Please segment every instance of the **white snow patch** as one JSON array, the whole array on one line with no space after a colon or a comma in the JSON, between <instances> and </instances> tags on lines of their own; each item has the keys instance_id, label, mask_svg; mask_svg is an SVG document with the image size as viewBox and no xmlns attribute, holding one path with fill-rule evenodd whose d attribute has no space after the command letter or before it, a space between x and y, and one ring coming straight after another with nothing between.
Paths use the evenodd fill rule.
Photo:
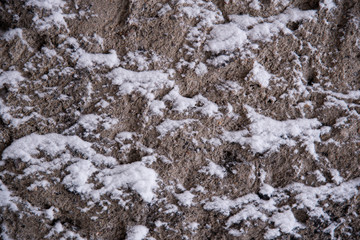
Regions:
<instances>
[{"instance_id":1,"label":"white snow patch","mask_svg":"<svg viewBox=\"0 0 360 240\"><path fill-rule=\"evenodd\" d=\"M193 198L196 196L189 191L185 191L185 192L178 194L174 193L174 195L178 200L181 205L188 207L193 205Z\"/></svg>"},{"instance_id":2,"label":"white snow patch","mask_svg":"<svg viewBox=\"0 0 360 240\"><path fill-rule=\"evenodd\" d=\"M200 63L196 66L195 71L195 72L198 76L202 76L205 75L208 71L208 70L205 64L204 63Z\"/></svg>"},{"instance_id":3,"label":"white snow patch","mask_svg":"<svg viewBox=\"0 0 360 240\"><path fill-rule=\"evenodd\" d=\"M129 94L133 92L138 92L146 97L151 100L154 100L155 97L153 93L156 90L174 86L174 81L168 79L169 74L158 71L149 71L137 72L131 71L120 67L111 71L107 76L110 80L111 79L113 84L119 86L119 94L124 95Z\"/></svg>"},{"instance_id":4,"label":"white snow patch","mask_svg":"<svg viewBox=\"0 0 360 240\"><path fill-rule=\"evenodd\" d=\"M112 194L113 199L117 199L116 189L121 188L128 187L134 190L142 197L145 202L151 202L155 196L153 191L158 187L157 182L157 173L153 169L145 167L143 163L139 162L135 162L130 164L118 165L111 169L108 168L101 171L96 177L100 182L104 184L104 187L99 190L100 194Z\"/></svg>"},{"instance_id":5,"label":"white snow patch","mask_svg":"<svg viewBox=\"0 0 360 240\"><path fill-rule=\"evenodd\" d=\"M343 182L343 179L340 174L338 170L336 169L330 169L330 172L332 176L332 179L337 185Z\"/></svg>"},{"instance_id":6,"label":"white snow patch","mask_svg":"<svg viewBox=\"0 0 360 240\"><path fill-rule=\"evenodd\" d=\"M18 178L36 173L39 177L39 173L50 174L56 169L60 169L66 165L69 166L65 169L67 173L62 182L69 191L75 192L86 198L90 198L96 201L100 200L101 195L107 194L111 195L113 199L117 199L121 200L121 192L120 188L130 188L137 192L146 202L150 202L155 196L153 192L157 187L157 173L153 170L144 166L142 162L135 162L130 164L118 165L117 161L113 158L98 154L91 146L92 144L84 141L76 136L65 136L58 134L50 134L42 135L32 134L14 141L9 147L5 149L2 155L3 161L10 159L20 159L28 165L24 170L24 174L19 174ZM51 161L37 157L40 152L45 152ZM68 149L78 153L86 159L73 157ZM96 185L103 185L97 189Z\"/></svg>"},{"instance_id":7,"label":"white snow patch","mask_svg":"<svg viewBox=\"0 0 360 240\"><path fill-rule=\"evenodd\" d=\"M210 175L214 175L222 179L226 176L226 172L225 168L222 167L214 163L213 161L209 160L208 161L208 166L206 166L202 167L199 171L200 173L204 173Z\"/></svg>"},{"instance_id":8,"label":"white snow patch","mask_svg":"<svg viewBox=\"0 0 360 240\"><path fill-rule=\"evenodd\" d=\"M25 79L21 74L20 72L16 71L4 71L0 70L0 89L4 87L4 84L6 84L10 87L9 90L12 91L17 91L18 87L20 82L24 81Z\"/></svg>"},{"instance_id":9,"label":"white snow patch","mask_svg":"<svg viewBox=\"0 0 360 240\"><path fill-rule=\"evenodd\" d=\"M275 227L277 227L282 231L280 232L291 234L295 234L294 230L300 228L304 228L304 226L299 223L298 223L291 210L288 210L280 213L276 213L271 217L271 221L274 222Z\"/></svg>"},{"instance_id":10,"label":"white snow patch","mask_svg":"<svg viewBox=\"0 0 360 240\"><path fill-rule=\"evenodd\" d=\"M157 129L157 130L160 134L159 138L163 137L170 132L172 135L174 132L174 131L180 128L181 130L184 126L184 125L193 123L193 122L197 120L192 119L178 120L175 120L167 119L155 128Z\"/></svg>"},{"instance_id":11,"label":"white snow patch","mask_svg":"<svg viewBox=\"0 0 360 240\"><path fill-rule=\"evenodd\" d=\"M41 187L46 190L47 189L49 188L51 184L47 180L43 180L39 181L37 180L33 182L27 189L30 191L32 191L39 187Z\"/></svg>"},{"instance_id":12,"label":"white snow patch","mask_svg":"<svg viewBox=\"0 0 360 240\"><path fill-rule=\"evenodd\" d=\"M62 0L28 0L26 4L26 5L30 6L34 6L38 7L42 9L51 10L55 8L60 8L65 6L66 2Z\"/></svg>"},{"instance_id":13,"label":"white snow patch","mask_svg":"<svg viewBox=\"0 0 360 240\"><path fill-rule=\"evenodd\" d=\"M337 7L333 0L322 0L324 1L320 3L320 7L323 8L328 9L326 10L331 10Z\"/></svg>"},{"instance_id":14,"label":"white snow patch","mask_svg":"<svg viewBox=\"0 0 360 240\"><path fill-rule=\"evenodd\" d=\"M228 24L223 24L214 26L214 27L210 34L210 38L207 42L207 44L204 49L206 51L210 51L215 53L219 53L222 51L233 51L238 48L242 47L247 39L246 33L237 26L236 24L232 23L226 23Z\"/></svg>"},{"instance_id":15,"label":"white snow patch","mask_svg":"<svg viewBox=\"0 0 360 240\"><path fill-rule=\"evenodd\" d=\"M148 234L149 230L146 226L141 225L137 225L132 227L127 231L127 233L126 240L141 240L145 239L147 234Z\"/></svg>"},{"instance_id":16,"label":"white snow patch","mask_svg":"<svg viewBox=\"0 0 360 240\"><path fill-rule=\"evenodd\" d=\"M108 54L104 54L96 53L98 54L93 53L89 53L84 50L80 48L77 51L71 55L73 59L77 59L77 64L76 68L80 69L83 68L92 68L96 66L105 66L111 68L118 66L120 64L120 60L118 58L115 50L110 50Z\"/></svg>"},{"instance_id":17,"label":"white snow patch","mask_svg":"<svg viewBox=\"0 0 360 240\"><path fill-rule=\"evenodd\" d=\"M247 115L251 122L247 129L233 132L225 131L222 137L224 141L235 142L244 145L249 145L254 153L263 153L267 151L277 151L281 145L294 146L298 137L306 147L307 151L317 159L318 157L315 150L315 142L321 142L320 134L330 130L327 128L318 129L322 124L316 119L304 119L306 118L282 121L278 121L268 117L256 113L254 109L248 106L245 106L249 113Z\"/></svg>"},{"instance_id":18,"label":"white snow patch","mask_svg":"<svg viewBox=\"0 0 360 240\"><path fill-rule=\"evenodd\" d=\"M205 50L220 54L221 51L233 51L242 47L248 40L255 41L261 41L270 42L272 37L282 32L285 34L291 34L292 32L286 25L291 21L312 20L316 14L315 10L304 11L294 8L289 8L279 15L267 17L269 18L254 17L247 15L230 15L229 17L231 21L230 23L215 25L212 30L206 44ZM259 10L260 8L257 0L254 0L250 5L255 9Z\"/></svg>"},{"instance_id":19,"label":"white snow patch","mask_svg":"<svg viewBox=\"0 0 360 240\"><path fill-rule=\"evenodd\" d=\"M8 207L13 211L17 211L18 209L17 205L13 202L17 200L17 197L13 197L11 193L11 191L9 191L5 184L0 180L0 207Z\"/></svg>"},{"instance_id":20,"label":"white snow patch","mask_svg":"<svg viewBox=\"0 0 360 240\"><path fill-rule=\"evenodd\" d=\"M158 15L161 16L165 15L166 13L172 10L172 9L169 4L165 4L158 12Z\"/></svg>"},{"instance_id":21,"label":"white snow patch","mask_svg":"<svg viewBox=\"0 0 360 240\"><path fill-rule=\"evenodd\" d=\"M151 114L162 116L163 116L163 114L162 110L167 108L166 107L166 106L164 102L159 100L153 100L149 105L149 109Z\"/></svg>"},{"instance_id":22,"label":"white snow patch","mask_svg":"<svg viewBox=\"0 0 360 240\"><path fill-rule=\"evenodd\" d=\"M199 94L191 98L184 97L180 94L178 86L175 86L174 89L169 92L163 99L163 101L167 101L168 100L172 102L173 104L172 110L178 112L191 111L200 113L204 115L217 117L221 116L218 105L210 101L206 98Z\"/></svg>"},{"instance_id":23,"label":"white snow patch","mask_svg":"<svg viewBox=\"0 0 360 240\"><path fill-rule=\"evenodd\" d=\"M261 6L259 1L258 0L254 0L249 4L249 8L250 7L256 10L261 10Z\"/></svg>"},{"instance_id":24,"label":"white snow patch","mask_svg":"<svg viewBox=\"0 0 360 240\"><path fill-rule=\"evenodd\" d=\"M247 77L247 79L260 85L260 86L265 88L269 86L269 82L272 76L269 72L267 72L265 68L260 63L256 62L255 61L253 68L249 73Z\"/></svg>"},{"instance_id":25,"label":"white snow patch","mask_svg":"<svg viewBox=\"0 0 360 240\"><path fill-rule=\"evenodd\" d=\"M75 14L64 14L62 10L62 9L66 4L66 2L62 0L28 0L26 3L27 6L37 7L41 10L47 10L47 14L41 18L40 18L38 13L35 13L35 16L33 17L33 21L36 25L37 28L41 31L43 31L49 29L53 26L55 26L59 28L64 27L67 29L67 24L65 20L65 18L74 18Z\"/></svg>"}]
</instances>

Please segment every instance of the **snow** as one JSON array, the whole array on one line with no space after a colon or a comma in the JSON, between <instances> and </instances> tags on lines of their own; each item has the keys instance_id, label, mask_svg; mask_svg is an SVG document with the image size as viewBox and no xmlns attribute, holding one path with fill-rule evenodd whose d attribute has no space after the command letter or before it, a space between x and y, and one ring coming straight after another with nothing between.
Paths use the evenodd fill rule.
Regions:
<instances>
[{"instance_id":1,"label":"snow","mask_svg":"<svg viewBox=\"0 0 360 240\"><path fill-rule=\"evenodd\" d=\"M14 29L10 29L3 33L0 39L4 39L4 40L9 42L10 41L16 39L17 36L20 39L21 43L27 46L30 51L33 51L33 48L31 48L27 41L24 39L23 34L23 30L20 28L16 28Z\"/></svg>"},{"instance_id":2,"label":"snow","mask_svg":"<svg viewBox=\"0 0 360 240\"><path fill-rule=\"evenodd\" d=\"M169 4L165 4L158 12L159 16L163 16L164 15L168 12L172 10L172 9Z\"/></svg>"},{"instance_id":3,"label":"snow","mask_svg":"<svg viewBox=\"0 0 360 240\"><path fill-rule=\"evenodd\" d=\"M264 195L271 197L275 189L271 186L268 184L263 184L260 188L259 194L260 192L263 196Z\"/></svg>"},{"instance_id":4,"label":"snow","mask_svg":"<svg viewBox=\"0 0 360 240\"><path fill-rule=\"evenodd\" d=\"M275 239L277 237L281 236L280 230L277 228L273 228L275 229L268 229L264 235L264 239L269 240L267 239L271 240L269 239Z\"/></svg>"},{"instance_id":5,"label":"snow","mask_svg":"<svg viewBox=\"0 0 360 240\"><path fill-rule=\"evenodd\" d=\"M97 168L90 162L86 160L79 160L79 161L73 164L66 168L66 171L70 173L71 174L66 175L62 182L67 188L68 190L72 192L76 192L82 195L89 195L93 192L94 184L92 183L88 183L88 179L97 171Z\"/></svg>"},{"instance_id":6,"label":"snow","mask_svg":"<svg viewBox=\"0 0 360 240\"><path fill-rule=\"evenodd\" d=\"M77 39L64 34L53 41L61 43L56 49L49 43L34 56L40 61L30 61L24 64L29 77L46 66L45 61L57 64L53 69L49 68L34 84L34 90L39 82L47 86L53 76L69 77L75 74L83 79L89 71L94 78L83 87L87 92L74 116L76 123L65 130L59 129L63 134L52 133L41 135L34 133L12 141L2 154L0 166L7 170L0 173L0 207L16 212L21 208L20 217L24 214L42 217L49 232L44 238L83 239L76 229L55 221L62 213L55 205L42 209L16 196L17 191L4 176L14 177L14 181L23 181L28 195L63 187L71 194L81 196L81 211L91 213L91 221L98 221L114 201L127 211L138 204L131 201L131 194L138 194L144 207L154 204L159 206L159 215L155 225L173 231L171 222L161 222L163 213L181 217L184 230L195 234L196 230L205 227L188 217L188 208L200 204L207 211L214 211L227 216L223 224L230 235L240 238L245 235L248 227L264 223L265 239L273 239L285 234L298 237L297 231L305 227L295 219L294 213L299 209L305 209L311 220L318 219L328 227L324 231L334 237L334 232L344 221L333 222L328 206L333 203L343 203L359 195L360 178L349 179L353 174L341 169L335 169L332 156L317 155L318 147L336 140L321 141L321 136L332 129L321 124L322 118L305 118L319 106L312 99L312 93L321 93L324 97L323 108L335 108L343 111L334 121L335 130L351 127L358 117L357 108L360 91L351 86L341 92L320 90L304 85L303 65L299 64L293 72L296 76L285 83L273 84L274 75L269 71L274 69L262 57L258 58L253 54L282 34L296 34L287 27L289 23L296 22L316 21L317 11L326 12L335 9L339 3L332 0L320 0L320 10L303 11L292 7L289 0L269 0L269 7L281 13L273 16L264 17L245 15L231 15L224 18L218 6L211 1L199 0L181 0L157 5L159 16L173 17L183 26L186 36L180 48L183 57L174 61L158 55L150 50L135 50L121 56L114 50L105 49L105 40L95 34ZM309 170L305 176L297 176L303 182L294 182L284 187L272 187L268 181L275 177L271 171L267 174L266 163L258 165L253 162L242 161L241 166L250 167L245 180L257 184L254 190L236 195L236 191L231 192L236 183L227 184L230 179L221 159L213 158L213 153L225 151L230 142L250 149L252 153L273 153L284 147L294 147L297 154L303 148L317 162L311 162L307 156L290 166L299 174L301 169ZM55 125L55 121L33 111L39 107L31 105L35 96L19 94L25 90L31 92L33 85L13 66L6 71L0 70L0 88L6 88L13 94L0 100L0 113L4 124L8 125L10 133L22 130L23 124L32 119L46 120ZM244 76L232 78L232 74L221 74L220 67L234 61L247 61L247 67L253 65L244 80L261 85L266 98L276 100L275 96L267 96L270 88L283 87L294 102L301 118L294 118L272 115L262 105L255 109L256 103L250 101L253 107L245 105L247 121L243 121L242 103L235 102L248 93L243 84ZM151 142L156 130L158 136L157 142L173 137L179 137L194 144L196 155L187 161L196 161L195 169L202 179L208 175L208 183L199 182L188 186L189 175L182 179L174 175L168 186L168 175L174 174L174 169L156 172L153 168L172 168L184 159L165 148L157 152L156 143ZM65 19L75 17L75 14L64 14L72 9L65 0L26 0L25 5L31 8L34 14L32 26L41 32L52 28L70 34ZM115 102L122 101L123 96L136 94L144 97L144 111L137 116L143 125L139 128L117 114ZM15 28L1 33L1 40L11 43L19 42L31 49L25 39L29 38L27 29ZM225 4L233 4L240 8L250 6L252 14L260 15L265 6L263 1L251 0L240 2L226 0ZM145 225L128 226L126 239L152 239ZM209 88L199 89L193 88L204 75L214 84ZM117 93L107 92L99 100L99 86L107 87L110 80ZM103 52L88 52L82 47L84 43L97 45ZM211 87L230 97L220 102L213 94ZM26 101L26 107L15 106L11 99L14 94L21 101ZM29 131L47 132L45 124L41 122ZM141 16L128 22L132 24L153 20ZM73 100L65 88L66 92L58 98L64 102ZM47 99L48 95L42 91L35 90L39 98ZM128 157L133 150L137 152L136 163ZM221 189L221 194L212 191L212 183ZM8 238L5 223L0 237ZM7 141L6 131L0 135L2 143ZM298 89L287 89L293 80ZM9 164L16 166L19 162L21 167L15 171ZM101 212L93 209L95 205L104 208ZM317 170L309 169L309 164L316 164ZM297 35L296 41L302 44L301 36ZM297 99L298 92L307 99ZM188 73L194 75L194 79L186 78ZM170 194L163 194L164 188L170 190ZM235 75L243 71L234 69ZM62 61L70 59L63 67ZM132 224L146 224L137 221ZM73 135L79 133L82 138ZM166 147L170 144L159 144ZM207 224L206 229L213 227Z\"/></svg>"},{"instance_id":7,"label":"snow","mask_svg":"<svg viewBox=\"0 0 360 240\"><path fill-rule=\"evenodd\" d=\"M146 226L141 225L137 225L132 227L127 231L127 233L126 240L141 240L145 239L147 234L148 234L149 230Z\"/></svg>"},{"instance_id":8,"label":"snow","mask_svg":"<svg viewBox=\"0 0 360 240\"><path fill-rule=\"evenodd\" d=\"M249 4L249 8L250 7L256 10L261 10L261 6L259 1L258 0L254 0Z\"/></svg>"},{"instance_id":9,"label":"snow","mask_svg":"<svg viewBox=\"0 0 360 240\"><path fill-rule=\"evenodd\" d=\"M291 210L287 210L285 211L280 213L276 213L271 217L271 221L273 221L276 228L277 227L282 231L280 232L289 233L294 233L294 230L297 228L305 228L299 223L298 223Z\"/></svg>"},{"instance_id":10,"label":"snow","mask_svg":"<svg viewBox=\"0 0 360 240\"><path fill-rule=\"evenodd\" d=\"M5 84L9 86L10 87L9 90L12 91L17 91L19 84L20 83L26 79L21 75L21 73L17 71L4 71L0 70L0 89L4 87Z\"/></svg>"},{"instance_id":11,"label":"snow","mask_svg":"<svg viewBox=\"0 0 360 240\"><path fill-rule=\"evenodd\" d=\"M62 0L28 0L26 3L26 5L31 6L35 6L43 9L50 10L54 9L55 8L60 8L65 6L66 2Z\"/></svg>"},{"instance_id":12,"label":"snow","mask_svg":"<svg viewBox=\"0 0 360 240\"><path fill-rule=\"evenodd\" d=\"M265 88L269 86L269 82L272 76L269 72L267 72L265 68L262 65L255 61L253 69L250 71L247 77L247 79L260 85L260 86Z\"/></svg>"},{"instance_id":13,"label":"snow","mask_svg":"<svg viewBox=\"0 0 360 240\"><path fill-rule=\"evenodd\" d=\"M204 209L206 210L219 212L227 216L236 209L240 210L228 218L225 227L232 231L231 227L242 221L254 219L259 219L264 222L273 223L276 228L268 229L264 236L265 239L271 239L281 235L281 232L297 236L297 230L305 227L302 224L298 223L290 207L286 206L279 207L277 204L292 196L296 201L292 208L301 209L307 209L309 216L325 220L329 220L330 218L322 206L324 200L330 200L334 202L341 203L352 198L358 194L358 188L360 185L360 177L337 185L328 183L318 187L307 186L301 183L294 183L282 188L274 188L269 185L263 185L261 191L271 195L271 200L262 200L255 194L251 193L232 200L225 197L212 197L211 201L207 201L204 205Z\"/></svg>"},{"instance_id":14,"label":"snow","mask_svg":"<svg viewBox=\"0 0 360 240\"><path fill-rule=\"evenodd\" d=\"M196 196L189 191L185 191L185 192L178 194L174 193L174 195L178 200L181 205L188 207L193 205L193 198Z\"/></svg>"},{"instance_id":15,"label":"snow","mask_svg":"<svg viewBox=\"0 0 360 240\"><path fill-rule=\"evenodd\" d=\"M97 53L97 54L85 52L83 49L78 49L76 53L73 54L73 58L77 58L77 65L76 67L80 69L83 68L92 68L96 66L105 66L111 68L118 66L120 64L120 60L118 58L115 50L110 50L108 54L103 54Z\"/></svg>"},{"instance_id":16,"label":"snow","mask_svg":"<svg viewBox=\"0 0 360 240\"><path fill-rule=\"evenodd\" d=\"M34 181L27 189L30 191L34 191L33 190L37 189L37 187L41 187L46 190L47 189L49 188L51 184L47 180L43 180L39 181L38 180Z\"/></svg>"},{"instance_id":17,"label":"snow","mask_svg":"<svg viewBox=\"0 0 360 240\"><path fill-rule=\"evenodd\" d=\"M160 138L164 137L165 135L169 133L173 134L174 131L180 128L181 130L184 126L184 125L193 123L195 121L194 119L176 120L167 119L155 128L157 129L157 130L160 134Z\"/></svg>"},{"instance_id":18,"label":"snow","mask_svg":"<svg viewBox=\"0 0 360 240\"><path fill-rule=\"evenodd\" d=\"M247 220L254 220L259 219L263 221L265 221L267 220L267 216L259 211L256 206L250 205L246 205L242 210L229 218L226 223L226 226L229 227L242 221Z\"/></svg>"},{"instance_id":19,"label":"snow","mask_svg":"<svg viewBox=\"0 0 360 240\"><path fill-rule=\"evenodd\" d=\"M205 48L205 51L210 51L215 53L219 53L222 51L233 51L238 48L242 47L247 39L246 33L236 26L236 24L232 23L227 23L229 24L216 25L213 29L210 34L210 40L207 41L207 44Z\"/></svg>"},{"instance_id":20,"label":"snow","mask_svg":"<svg viewBox=\"0 0 360 240\"><path fill-rule=\"evenodd\" d=\"M293 32L285 26L291 21L295 22L305 20L313 20L317 11L313 10L303 11L295 8L289 8L280 14L266 18L254 17L247 15L230 15L229 18L232 22L228 23L215 25L209 35L205 48L206 51L210 51L217 54L223 51L233 51L242 47L249 41L259 41L270 42L272 37L282 32L285 34L290 34ZM260 6L257 0L255 0L250 4L254 9L259 10Z\"/></svg>"},{"instance_id":21,"label":"snow","mask_svg":"<svg viewBox=\"0 0 360 240\"><path fill-rule=\"evenodd\" d=\"M325 0L319 4L321 8L324 8L328 10L331 10L337 7L333 0Z\"/></svg>"},{"instance_id":22,"label":"snow","mask_svg":"<svg viewBox=\"0 0 360 240\"><path fill-rule=\"evenodd\" d=\"M296 138L301 139L302 143L306 146L307 151L317 159L318 157L315 150L315 142L321 142L320 134L329 129L325 128L320 129L321 123L316 119L308 119L304 118L284 121L278 121L268 117L256 113L254 109L249 106L245 106L248 112L247 117L250 119L251 123L247 129L233 132L225 131L222 136L223 140L238 143L242 145L249 145L254 153L264 153L268 151L277 151L281 145L296 146Z\"/></svg>"},{"instance_id":23,"label":"snow","mask_svg":"<svg viewBox=\"0 0 360 240\"><path fill-rule=\"evenodd\" d=\"M153 192L157 187L157 173L153 170L144 166L142 162L136 162L129 164L117 165L116 159L99 154L91 147L91 143L82 140L76 136L65 136L53 133L44 135L32 134L24 137L15 141L8 147L4 151L2 155L3 160L16 159L20 159L28 165L24 170L24 175L19 174L18 178L36 173L50 174L55 170L70 165L64 169L67 173L62 182L69 191L77 193L86 198L90 198L96 201L100 200L101 195L110 194L115 199L121 199L121 195L118 189L123 188L130 188L137 192L146 202L151 202L155 195ZM83 155L86 159L81 159L77 157L73 157L67 149L77 152ZM44 159L35 157L41 152L45 152L47 156L51 158L51 162ZM103 184L102 188L96 188L94 184ZM93 178L94 183L88 183Z\"/></svg>"},{"instance_id":24,"label":"snow","mask_svg":"<svg viewBox=\"0 0 360 240\"><path fill-rule=\"evenodd\" d=\"M332 180L338 185L343 182L343 178L340 175L339 171L336 169L330 169L330 172L332 176Z\"/></svg>"},{"instance_id":25,"label":"snow","mask_svg":"<svg viewBox=\"0 0 360 240\"><path fill-rule=\"evenodd\" d=\"M60 233L64 231L64 228L60 222L57 222L55 225L45 237L45 238L49 238L53 236L55 234Z\"/></svg>"},{"instance_id":26,"label":"snow","mask_svg":"<svg viewBox=\"0 0 360 240\"><path fill-rule=\"evenodd\" d=\"M13 211L17 211L18 209L17 205L13 202L15 202L17 198L12 196L11 191L9 191L9 190L4 183L0 180L0 207L8 207Z\"/></svg>"},{"instance_id":27,"label":"snow","mask_svg":"<svg viewBox=\"0 0 360 240\"><path fill-rule=\"evenodd\" d=\"M116 200L116 189L121 188L128 187L134 190L142 197L145 202L151 202L155 198L155 194L153 191L158 187L157 182L157 173L153 170L144 166L144 164L140 162L134 162L134 163L115 166L114 168L110 169L104 169L97 175L97 179L105 186L99 190L100 193L105 194L112 194Z\"/></svg>"},{"instance_id":28,"label":"snow","mask_svg":"<svg viewBox=\"0 0 360 240\"><path fill-rule=\"evenodd\" d=\"M165 109L166 109L165 103L163 101L157 100L153 100L149 105L149 109L151 113L152 114L156 115L163 116L163 114L162 110Z\"/></svg>"},{"instance_id":29,"label":"snow","mask_svg":"<svg viewBox=\"0 0 360 240\"><path fill-rule=\"evenodd\" d=\"M38 13L35 13L35 15L32 19L36 26L36 28L40 30L40 31L44 31L49 29L54 26L58 28L65 27L66 30L67 28L67 24L65 20L65 18L72 18L75 16L70 14L71 15L65 14L63 13L62 8L66 6L66 2L62 0L27 0L26 2L26 6L30 6L39 8L41 10L47 10L48 14L41 14L39 15L43 17L41 18L40 18Z\"/></svg>"},{"instance_id":30,"label":"snow","mask_svg":"<svg viewBox=\"0 0 360 240\"><path fill-rule=\"evenodd\" d=\"M112 80L112 83L119 86L119 94L122 95L131 94L129 93L137 92L151 100L154 100L155 96L154 96L153 92L159 89L168 88L172 87L175 83L173 81L168 79L168 74L161 71L146 71L138 72L127 70L123 68L119 67L120 68L116 68L106 75L107 77Z\"/></svg>"},{"instance_id":31,"label":"snow","mask_svg":"<svg viewBox=\"0 0 360 240\"><path fill-rule=\"evenodd\" d=\"M198 76L202 76L205 75L208 71L208 70L205 64L204 63L200 63L196 66L195 71L195 72Z\"/></svg>"},{"instance_id":32,"label":"snow","mask_svg":"<svg viewBox=\"0 0 360 240\"><path fill-rule=\"evenodd\" d=\"M218 105L210 101L206 98L199 94L191 98L184 97L180 94L178 86L176 86L161 100L166 101L170 101L173 103L172 110L175 111L180 112L191 111L200 113L207 116L219 117L222 114L219 112L219 108Z\"/></svg>"},{"instance_id":33,"label":"snow","mask_svg":"<svg viewBox=\"0 0 360 240\"><path fill-rule=\"evenodd\" d=\"M226 172L225 168L222 167L214 163L213 161L209 160L208 161L208 166L206 166L202 167L199 171L200 173L204 173L210 175L214 175L222 179L226 176Z\"/></svg>"}]
</instances>

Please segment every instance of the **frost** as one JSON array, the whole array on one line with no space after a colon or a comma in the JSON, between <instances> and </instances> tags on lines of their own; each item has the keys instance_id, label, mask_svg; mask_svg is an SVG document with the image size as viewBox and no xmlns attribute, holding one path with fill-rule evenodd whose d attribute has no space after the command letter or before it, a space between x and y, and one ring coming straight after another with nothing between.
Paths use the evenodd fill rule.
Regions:
<instances>
[{"instance_id":1,"label":"frost","mask_svg":"<svg viewBox=\"0 0 360 240\"><path fill-rule=\"evenodd\" d=\"M126 240L141 240L145 239L146 235L148 234L149 230L148 228L142 225L137 225L132 227L127 231L127 233Z\"/></svg>"}]
</instances>

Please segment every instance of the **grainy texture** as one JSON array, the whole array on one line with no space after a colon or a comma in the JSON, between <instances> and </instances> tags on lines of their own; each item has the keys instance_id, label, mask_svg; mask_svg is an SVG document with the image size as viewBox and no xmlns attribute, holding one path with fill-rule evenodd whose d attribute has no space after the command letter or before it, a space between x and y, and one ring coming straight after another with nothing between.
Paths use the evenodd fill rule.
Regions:
<instances>
[{"instance_id":1,"label":"grainy texture","mask_svg":"<svg viewBox=\"0 0 360 240\"><path fill-rule=\"evenodd\" d=\"M243 0L210 1L200 0L154 1L96 0L92 1L38 0L14 1L0 1L0 126L0 219L2 239L349 239L360 239L360 160L360 2L351 0Z\"/></svg>"}]
</instances>

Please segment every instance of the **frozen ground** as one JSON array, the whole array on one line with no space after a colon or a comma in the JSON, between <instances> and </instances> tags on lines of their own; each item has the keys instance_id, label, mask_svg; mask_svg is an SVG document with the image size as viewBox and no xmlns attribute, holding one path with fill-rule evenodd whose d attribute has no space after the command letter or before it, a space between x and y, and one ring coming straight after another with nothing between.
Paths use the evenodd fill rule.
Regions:
<instances>
[{"instance_id":1,"label":"frozen ground","mask_svg":"<svg viewBox=\"0 0 360 240\"><path fill-rule=\"evenodd\" d=\"M239 0L212 1L196 0L152 1L113 0L107 1L24 0L20 1L0 1L0 219L1 239L312 239L360 239L360 2L349 0Z\"/></svg>"}]
</instances>

